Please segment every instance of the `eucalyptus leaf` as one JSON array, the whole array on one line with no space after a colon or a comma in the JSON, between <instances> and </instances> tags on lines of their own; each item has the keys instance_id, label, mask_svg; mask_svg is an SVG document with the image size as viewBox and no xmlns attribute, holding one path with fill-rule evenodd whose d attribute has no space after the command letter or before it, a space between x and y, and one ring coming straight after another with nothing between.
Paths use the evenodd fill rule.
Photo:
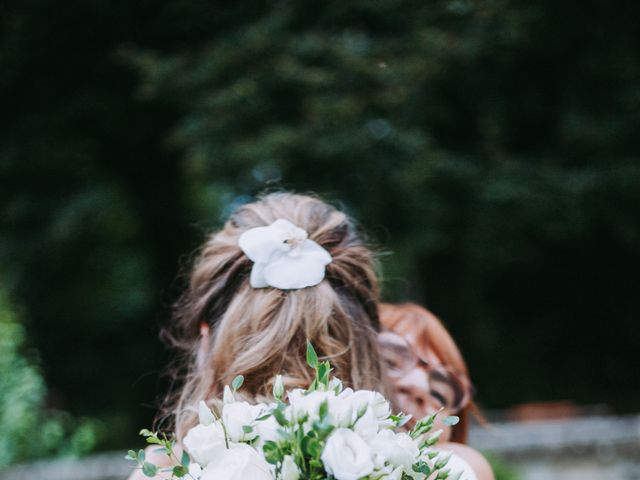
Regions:
<instances>
[{"instance_id":1,"label":"eucalyptus leaf","mask_svg":"<svg viewBox=\"0 0 640 480\"><path fill-rule=\"evenodd\" d=\"M233 390L236 391L241 387L244 382L244 376L242 375L237 375L233 380L231 385Z\"/></svg>"},{"instance_id":2,"label":"eucalyptus leaf","mask_svg":"<svg viewBox=\"0 0 640 480\"><path fill-rule=\"evenodd\" d=\"M183 465L177 465L179 466L174 466L172 470L171 471L173 476L180 478L181 478L185 477L188 473L188 468Z\"/></svg>"},{"instance_id":3,"label":"eucalyptus leaf","mask_svg":"<svg viewBox=\"0 0 640 480\"><path fill-rule=\"evenodd\" d=\"M145 476L150 477L154 477L156 474L158 470L157 466L153 464L148 462L144 462L142 468L142 470Z\"/></svg>"},{"instance_id":4,"label":"eucalyptus leaf","mask_svg":"<svg viewBox=\"0 0 640 480\"><path fill-rule=\"evenodd\" d=\"M442 421L444 425L453 426L458 424L460 419L459 418L458 416L446 416Z\"/></svg>"}]
</instances>

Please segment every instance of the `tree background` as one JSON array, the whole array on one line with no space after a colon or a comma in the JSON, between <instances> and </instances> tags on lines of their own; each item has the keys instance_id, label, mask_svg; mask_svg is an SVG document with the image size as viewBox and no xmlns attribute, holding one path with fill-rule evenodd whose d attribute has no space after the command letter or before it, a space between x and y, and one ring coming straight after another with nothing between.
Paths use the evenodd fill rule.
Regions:
<instances>
[{"instance_id":1,"label":"tree background","mask_svg":"<svg viewBox=\"0 0 640 480\"><path fill-rule=\"evenodd\" d=\"M436 1L367 0L311 2L243 0L226 4L199 0L105 1L7 0L0 7L0 97L3 107L0 134L0 287L20 309L31 360L38 363L48 387L46 406L100 419L109 427L102 446L120 447L153 418L157 398L167 386L159 378L168 357L157 336L181 287L176 275L209 230L219 226L232 209L268 188L316 192L353 214L383 251L384 299L421 301L446 321L468 360L481 405L493 410L524 402L570 399L578 404L605 404L618 413L638 410L640 380L628 370L637 357L640 297L640 56L639 3L518 0Z\"/></svg>"}]
</instances>

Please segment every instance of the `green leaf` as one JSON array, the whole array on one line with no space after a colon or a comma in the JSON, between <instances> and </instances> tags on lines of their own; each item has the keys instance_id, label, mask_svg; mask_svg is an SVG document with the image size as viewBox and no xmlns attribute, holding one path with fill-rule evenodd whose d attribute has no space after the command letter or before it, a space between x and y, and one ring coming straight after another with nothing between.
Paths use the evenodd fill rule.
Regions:
<instances>
[{"instance_id":1,"label":"green leaf","mask_svg":"<svg viewBox=\"0 0 640 480\"><path fill-rule=\"evenodd\" d=\"M412 416L411 414L407 415L403 413L401 413L397 415L391 415L390 418L394 423L397 427L401 427L405 425L411 420Z\"/></svg>"},{"instance_id":2,"label":"green leaf","mask_svg":"<svg viewBox=\"0 0 640 480\"><path fill-rule=\"evenodd\" d=\"M321 422L324 421L328 414L328 400L324 400L321 404L319 410L319 417Z\"/></svg>"},{"instance_id":3,"label":"green leaf","mask_svg":"<svg viewBox=\"0 0 640 480\"><path fill-rule=\"evenodd\" d=\"M285 427L289 425L288 421L281 410L277 409L273 409L272 413L279 425Z\"/></svg>"},{"instance_id":4,"label":"green leaf","mask_svg":"<svg viewBox=\"0 0 640 480\"><path fill-rule=\"evenodd\" d=\"M314 458L319 458L322 452L320 444L317 438L313 438L307 436L303 438L302 445L303 452L305 452L309 457Z\"/></svg>"},{"instance_id":5,"label":"green leaf","mask_svg":"<svg viewBox=\"0 0 640 480\"><path fill-rule=\"evenodd\" d=\"M275 464L281 462L284 456L276 442L270 440L266 441L263 447L263 451L265 458L268 463Z\"/></svg>"},{"instance_id":6,"label":"green leaf","mask_svg":"<svg viewBox=\"0 0 640 480\"><path fill-rule=\"evenodd\" d=\"M429 476L432 472L431 468L427 462L421 460L421 461L418 462L412 465L412 467L413 471L424 474L425 476Z\"/></svg>"},{"instance_id":7,"label":"green leaf","mask_svg":"<svg viewBox=\"0 0 640 480\"><path fill-rule=\"evenodd\" d=\"M135 451L133 450L128 450L128 452L126 456L125 455L125 459L135 461L137 461L137 455Z\"/></svg>"},{"instance_id":8,"label":"green leaf","mask_svg":"<svg viewBox=\"0 0 640 480\"><path fill-rule=\"evenodd\" d=\"M437 432L432 435L428 437L424 443L429 447L435 445L439 440L442 433L442 430L438 430Z\"/></svg>"},{"instance_id":9,"label":"green leaf","mask_svg":"<svg viewBox=\"0 0 640 480\"><path fill-rule=\"evenodd\" d=\"M243 432L247 434L252 433L253 431L253 427L249 425L243 425L242 428Z\"/></svg>"},{"instance_id":10,"label":"green leaf","mask_svg":"<svg viewBox=\"0 0 640 480\"><path fill-rule=\"evenodd\" d=\"M444 425L453 426L458 424L460 419L459 418L458 416L448 416L444 418L442 422Z\"/></svg>"},{"instance_id":11,"label":"green leaf","mask_svg":"<svg viewBox=\"0 0 640 480\"><path fill-rule=\"evenodd\" d=\"M156 465L153 464L148 462L144 462L143 465L142 470L144 475L148 477L154 477L156 474L158 469L157 469Z\"/></svg>"},{"instance_id":12,"label":"green leaf","mask_svg":"<svg viewBox=\"0 0 640 480\"><path fill-rule=\"evenodd\" d=\"M311 343L307 340L307 344L306 359L309 366L315 369L318 367L318 357L316 352L314 348Z\"/></svg>"},{"instance_id":13,"label":"green leaf","mask_svg":"<svg viewBox=\"0 0 640 480\"><path fill-rule=\"evenodd\" d=\"M137 460L141 463L143 463L145 460L145 453L143 449L139 450L137 456Z\"/></svg>"},{"instance_id":14,"label":"green leaf","mask_svg":"<svg viewBox=\"0 0 640 480\"><path fill-rule=\"evenodd\" d=\"M306 413L305 414L298 417L297 418L297 422L299 425L303 425L304 424L308 421L309 417L309 415L310 414Z\"/></svg>"},{"instance_id":15,"label":"green leaf","mask_svg":"<svg viewBox=\"0 0 640 480\"><path fill-rule=\"evenodd\" d=\"M318 372L317 374L319 383L323 384L323 385L327 386L328 382L328 376L330 368L330 364L327 362L322 362L318 367Z\"/></svg>"},{"instance_id":16,"label":"green leaf","mask_svg":"<svg viewBox=\"0 0 640 480\"><path fill-rule=\"evenodd\" d=\"M436 480L443 480L448 479L450 473L450 469L445 469L440 471L439 470L438 476L437 474Z\"/></svg>"},{"instance_id":17,"label":"green leaf","mask_svg":"<svg viewBox=\"0 0 640 480\"><path fill-rule=\"evenodd\" d=\"M181 478L187 475L188 473L188 468L183 465L177 465L179 466L174 466L172 470L172 475L176 477Z\"/></svg>"},{"instance_id":18,"label":"green leaf","mask_svg":"<svg viewBox=\"0 0 640 480\"><path fill-rule=\"evenodd\" d=\"M181 464L186 467L188 467L190 463L190 458L187 452L185 451L183 451L181 458Z\"/></svg>"},{"instance_id":19,"label":"green leaf","mask_svg":"<svg viewBox=\"0 0 640 480\"><path fill-rule=\"evenodd\" d=\"M244 377L243 375L239 375L235 377L232 382L232 389L235 391L237 391L242 385L244 381Z\"/></svg>"},{"instance_id":20,"label":"green leaf","mask_svg":"<svg viewBox=\"0 0 640 480\"><path fill-rule=\"evenodd\" d=\"M434 467L439 470L446 466L450 459L452 454L448 454L443 456L436 459Z\"/></svg>"}]
</instances>

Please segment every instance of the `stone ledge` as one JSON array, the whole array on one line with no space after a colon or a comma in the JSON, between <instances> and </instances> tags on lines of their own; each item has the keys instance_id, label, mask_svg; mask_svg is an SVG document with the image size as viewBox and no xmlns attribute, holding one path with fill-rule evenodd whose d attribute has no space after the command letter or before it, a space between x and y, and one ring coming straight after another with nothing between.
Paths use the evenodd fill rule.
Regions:
<instances>
[{"instance_id":1,"label":"stone ledge","mask_svg":"<svg viewBox=\"0 0 640 480\"><path fill-rule=\"evenodd\" d=\"M131 463L124 459L125 451L93 455L81 459L67 460L45 460L17 466L0 473L0 480L123 480L131 473Z\"/></svg>"},{"instance_id":2,"label":"stone ledge","mask_svg":"<svg viewBox=\"0 0 640 480\"><path fill-rule=\"evenodd\" d=\"M640 451L640 415L631 415L627 416L606 416L579 418L563 420L514 423L508 422L491 424L486 427L474 427L470 433L470 444L480 450L490 452L507 457L515 457L535 455L551 456L568 455L589 455L595 453L606 454L606 451L613 449L628 452Z\"/></svg>"}]
</instances>

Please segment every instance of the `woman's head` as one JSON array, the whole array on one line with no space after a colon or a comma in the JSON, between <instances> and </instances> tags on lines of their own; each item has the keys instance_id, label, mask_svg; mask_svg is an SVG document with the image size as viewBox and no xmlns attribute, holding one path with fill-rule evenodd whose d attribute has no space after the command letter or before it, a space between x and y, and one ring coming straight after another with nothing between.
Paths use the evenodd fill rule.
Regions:
<instances>
[{"instance_id":1,"label":"woman's head","mask_svg":"<svg viewBox=\"0 0 640 480\"><path fill-rule=\"evenodd\" d=\"M380 339L381 347L395 391L395 398L398 407L419 418L445 407L445 414L454 414L460 416L460 423L452 430L446 428L442 439L464 443L467 437L469 408L473 408L471 401L471 385L468 380L468 371L463 358L453 339L439 319L421 306L413 304L404 304L398 305L382 304L379 310L381 325L388 333L381 334Z\"/></svg>"},{"instance_id":2,"label":"woman's head","mask_svg":"<svg viewBox=\"0 0 640 480\"><path fill-rule=\"evenodd\" d=\"M270 396L272 376L282 372L289 387L307 385L312 377L304 358L306 340L311 341L319 354L329 359L335 370L335 375L354 388L380 389L382 374L377 348L376 334L379 327L377 310L378 288L372 252L365 246L348 216L314 197L276 192L237 209L219 232L212 234L203 246L191 270L188 289L175 307L172 340L185 354L187 366L179 397L172 406L179 434L195 420L189 407L200 400L218 397L235 376L241 374L246 378L242 391L250 397ZM309 238L327 250L332 258L323 280L314 287L295 290L250 287L249 277L253 264L237 244L240 235L250 229L270 225L278 219L285 219L305 230ZM201 337L202 324L208 326L208 334Z\"/></svg>"}]
</instances>

